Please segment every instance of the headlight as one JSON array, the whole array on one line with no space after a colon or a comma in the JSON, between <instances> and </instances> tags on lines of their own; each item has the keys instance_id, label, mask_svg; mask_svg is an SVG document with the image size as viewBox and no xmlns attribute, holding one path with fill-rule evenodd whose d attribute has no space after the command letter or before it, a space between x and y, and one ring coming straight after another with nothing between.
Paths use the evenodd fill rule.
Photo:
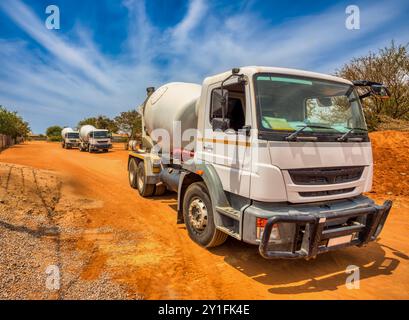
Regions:
<instances>
[{"instance_id":1,"label":"headlight","mask_svg":"<svg viewBox=\"0 0 409 320\"><path fill-rule=\"evenodd\" d=\"M266 225L268 220L267 218L256 218L256 227L257 239L260 240L261 240ZM279 231L278 224L274 224L270 235L270 240L278 240L280 239L280 235Z\"/></svg>"}]
</instances>

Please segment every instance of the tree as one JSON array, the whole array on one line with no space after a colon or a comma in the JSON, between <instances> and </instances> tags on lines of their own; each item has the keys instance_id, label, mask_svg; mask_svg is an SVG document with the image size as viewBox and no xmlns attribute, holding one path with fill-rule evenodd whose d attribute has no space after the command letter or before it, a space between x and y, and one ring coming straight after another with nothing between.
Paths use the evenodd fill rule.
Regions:
<instances>
[{"instance_id":1,"label":"tree","mask_svg":"<svg viewBox=\"0 0 409 320\"><path fill-rule=\"evenodd\" d=\"M4 107L0 105L0 133L10 136L13 138L22 137L27 137L30 131L29 124L20 117L17 112L13 112L9 111Z\"/></svg>"},{"instance_id":2,"label":"tree","mask_svg":"<svg viewBox=\"0 0 409 320\"><path fill-rule=\"evenodd\" d=\"M91 125L97 128L98 129L106 129L115 133L119 130L115 121L107 117L108 116L98 115L100 116L87 118L83 120L78 123L78 127L80 127L84 125Z\"/></svg>"},{"instance_id":3,"label":"tree","mask_svg":"<svg viewBox=\"0 0 409 320\"><path fill-rule=\"evenodd\" d=\"M115 117L115 119L114 119L119 130L127 134L130 139L135 139L141 132L141 127L142 127L140 114L135 110L131 110L126 112L121 112L119 116Z\"/></svg>"},{"instance_id":4,"label":"tree","mask_svg":"<svg viewBox=\"0 0 409 320\"><path fill-rule=\"evenodd\" d=\"M353 59L339 70L336 71L336 75L351 80L368 80L382 83L388 87L391 93L391 98L387 100L378 99L373 97L365 99L363 105L368 124L371 129L376 129L384 115L385 116L395 119L409 120L409 62L408 45L397 45L392 41L390 46L379 50L377 54L370 52L368 55Z\"/></svg>"},{"instance_id":5,"label":"tree","mask_svg":"<svg viewBox=\"0 0 409 320\"><path fill-rule=\"evenodd\" d=\"M62 128L60 126L56 125L54 126L48 127L46 131L46 136L49 137L53 137L60 136L61 134Z\"/></svg>"}]
</instances>

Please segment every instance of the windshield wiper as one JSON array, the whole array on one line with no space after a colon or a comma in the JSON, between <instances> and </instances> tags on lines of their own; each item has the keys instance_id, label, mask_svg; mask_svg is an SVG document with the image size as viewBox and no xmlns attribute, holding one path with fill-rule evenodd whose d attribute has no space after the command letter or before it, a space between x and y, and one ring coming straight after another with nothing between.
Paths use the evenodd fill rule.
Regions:
<instances>
[{"instance_id":1,"label":"windshield wiper","mask_svg":"<svg viewBox=\"0 0 409 320\"><path fill-rule=\"evenodd\" d=\"M343 142L347 141L349 139L347 139L350 134L355 132L356 130L360 130L366 132L368 132L368 130L364 128L346 128L350 130L348 131L342 135L342 136L337 139L338 141Z\"/></svg>"},{"instance_id":2,"label":"windshield wiper","mask_svg":"<svg viewBox=\"0 0 409 320\"><path fill-rule=\"evenodd\" d=\"M308 124L304 124L306 125L301 126L301 128L284 138L288 141L295 141L299 133L303 132L306 128L310 128L315 129L315 128L320 129L334 129L331 127L327 126Z\"/></svg>"}]
</instances>

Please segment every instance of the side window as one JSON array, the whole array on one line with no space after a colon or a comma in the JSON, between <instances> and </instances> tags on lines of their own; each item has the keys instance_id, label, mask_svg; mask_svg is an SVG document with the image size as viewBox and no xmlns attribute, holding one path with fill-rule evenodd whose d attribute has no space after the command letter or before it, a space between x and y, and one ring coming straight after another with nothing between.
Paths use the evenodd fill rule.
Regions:
<instances>
[{"instance_id":1,"label":"side window","mask_svg":"<svg viewBox=\"0 0 409 320\"><path fill-rule=\"evenodd\" d=\"M222 118L222 106L221 102L222 100L221 89L214 89L212 92L211 100L210 117L210 122L215 118Z\"/></svg>"},{"instance_id":2,"label":"side window","mask_svg":"<svg viewBox=\"0 0 409 320\"><path fill-rule=\"evenodd\" d=\"M228 101L227 105L225 109L225 118L230 119L230 129L237 131L243 128L245 124L245 97L244 86L240 85L233 85L230 89L227 85L224 90L228 91ZM222 105L221 103L222 99L221 88L213 89L211 96L210 119L210 124L214 118L222 118L223 115L222 110Z\"/></svg>"}]
</instances>

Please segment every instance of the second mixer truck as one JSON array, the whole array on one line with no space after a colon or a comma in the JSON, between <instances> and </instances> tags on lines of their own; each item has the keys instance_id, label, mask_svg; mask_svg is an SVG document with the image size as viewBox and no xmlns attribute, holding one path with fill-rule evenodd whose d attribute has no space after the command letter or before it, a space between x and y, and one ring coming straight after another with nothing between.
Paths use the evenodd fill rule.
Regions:
<instances>
[{"instance_id":1,"label":"second mixer truck","mask_svg":"<svg viewBox=\"0 0 409 320\"><path fill-rule=\"evenodd\" d=\"M372 151L361 103L364 98L387 98L389 92L382 84L366 81L351 81L334 76L298 70L268 67L242 67L206 78L202 85L186 83L169 83L156 90L148 88L148 96L139 110L142 115L142 145L130 153L128 162L129 184L143 196L162 195L167 189L178 193L177 223L185 223L188 234L197 243L207 248L221 245L229 236L258 246L260 254L266 258L313 258L322 253L351 246L364 246L378 237L385 223L392 205L389 200L379 205L363 194L371 190L373 171Z\"/></svg>"},{"instance_id":2,"label":"second mixer truck","mask_svg":"<svg viewBox=\"0 0 409 320\"><path fill-rule=\"evenodd\" d=\"M111 135L108 130L102 129L98 129L91 125L85 125L80 128L79 135L80 139L79 150L82 151L86 151L90 152L99 151L108 152L108 150L112 148Z\"/></svg>"},{"instance_id":3,"label":"second mixer truck","mask_svg":"<svg viewBox=\"0 0 409 320\"><path fill-rule=\"evenodd\" d=\"M61 133L62 139L62 147L68 149L69 149L80 146L79 145L79 132L74 130L74 129L67 127L68 128L64 128Z\"/></svg>"}]
</instances>

